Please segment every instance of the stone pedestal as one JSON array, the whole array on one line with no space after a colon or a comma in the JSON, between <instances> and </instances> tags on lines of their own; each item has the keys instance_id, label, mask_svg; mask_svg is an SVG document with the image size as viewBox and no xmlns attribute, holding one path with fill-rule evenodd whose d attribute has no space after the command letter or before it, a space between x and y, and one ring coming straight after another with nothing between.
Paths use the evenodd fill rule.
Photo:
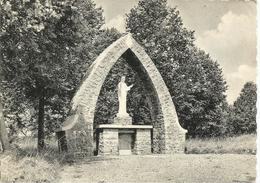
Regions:
<instances>
[{"instance_id":1,"label":"stone pedestal","mask_svg":"<svg viewBox=\"0 0 260 183\"><path fill-rule=\"evenodd\" d=\"M136 129L136 136L135 145L134 149L136 154L151 154L151 130L147 129Z\"/></svg>"},{"instance_id":2,"label":"stone pedestal","mask_svg":"<svg viewBox=\"0 0 260 183\"><path fill-rule=\"evenodd\" d=\"M123 115L117 115L114 119L114 124L121 125L132 125L132 117L127 114L128 115L121 116Z\"/></svg>"},{"instance_id":3,"label":"stone pedestal","mask_svg":"<svg viewBox=\"0 0 260 183\"><path fill-rule=\"evenodd\" d=\"M102 133L100 133L99 139L98 154L103 155L118 155L118 129L103 129Z\"/></svg>"}]
</instances>

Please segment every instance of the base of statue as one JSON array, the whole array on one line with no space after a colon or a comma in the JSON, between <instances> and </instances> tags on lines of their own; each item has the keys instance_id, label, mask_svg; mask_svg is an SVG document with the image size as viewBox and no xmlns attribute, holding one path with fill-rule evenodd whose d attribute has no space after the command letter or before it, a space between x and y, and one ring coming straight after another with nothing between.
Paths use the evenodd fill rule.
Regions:
<instances>
[{"instance_id":1,"label":"base of statue","mask_svg":"<svg viewBox=\"0 0 260 183\"><path fill-rule=\"evenodd\" d=\"M120 115L118 114L114 119L114 124L127 125L132 125L132 118L133 117L129 116L129 114Z\"/></svg>"}]
</instances>

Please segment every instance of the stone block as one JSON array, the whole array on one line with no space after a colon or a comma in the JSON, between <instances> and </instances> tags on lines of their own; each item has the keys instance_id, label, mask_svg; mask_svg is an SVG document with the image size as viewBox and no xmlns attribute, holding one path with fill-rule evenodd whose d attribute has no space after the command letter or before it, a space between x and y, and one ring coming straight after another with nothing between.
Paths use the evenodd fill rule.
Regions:
<instances>
[{"instance_id":1,"label":"stone block","mask_svg":"<svg viewBox=\"0 0 260 183\"><path fill-rule=\"evenodd\" d=\"M100 132L99 147L99 154L102 155L117 155L118 153L118 129L103 129L103 132Z\"/></svg>"},{"instance_id":2,"label":"stone block","mask_svg":"<svg viewBox=\"0 0 260 183\"><path fill-rule=\"evenodd\" d=\"M132 125L132 117L130 116L121 116L123 117L119 116L116 116L114 119L114 124L127 125Z\"/></svg>"},{"instance_id":3,"label":"stone block","mask_svg":"<svg viewBox=\"0 0 260 183\"><path fill-rule=\"evenodd\" d=\"M134 152L137 154L151 154L151 130L149 129L137 129L136 132L135 144L134 148Z\"/></svg>"},{"instance_id":4,"label":"stone block","mask_svg":"<svg viewBox=\"0 0 260 183\"><path fill-rule=\"evenodd\" d=\"M73 130L67 131L66 137L67 135L67 141L68 153L73 155L88 156L92 156L93 154L93 143L92 130L90 131L86 130Z\"/></svg>"}]
</instances>

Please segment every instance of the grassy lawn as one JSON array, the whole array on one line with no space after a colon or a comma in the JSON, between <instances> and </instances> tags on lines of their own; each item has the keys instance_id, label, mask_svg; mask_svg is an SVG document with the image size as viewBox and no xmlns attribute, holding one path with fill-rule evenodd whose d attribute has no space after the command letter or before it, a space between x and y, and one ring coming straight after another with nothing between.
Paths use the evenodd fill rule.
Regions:
<instances>
[{"instance_id":1,"label":"grassy lawn","mask_svg":"<svg viewBox=\"0 0 260 183\"><path fill-rule=\"evenodd\" d=\"M54 182L57 177L59 172L57 171L59 166L58 162L56 161L50 162L45 159L42 155L38 155L31 157L30 156L26 157L17 157L16 155L12 154L1 154L0 157L1 165L0 169L1 175L0 181L7 182Z\"/></svg>"},{"instance_id":2,"label":"grassy lawn","mask_svg":"<svg viewBox=\"0 0 260 183\"><path fill-rule=\"evenodd\" d=\"M191 154L205 154L209 153L222 154L228 153L233 154L256 154L256 135L240 135L242 136L232 137L222 138L218 139L218 138L207 139L201 140L203 139L190 139L186 141L186 153Z\"/></svg>"},{"instance_id":3,"label":"grassy lawn","mask_svg":"<svg viewBox=\"0 0 260 183\"><path fill-rule=\"evenodd\" d=\"M26 139L21 139L14 145L16 146L11 152L7 152L2 154L0 152L0 171L1 175L0 178L0 182L48 182L54 182L57 178L59 173L59 169L62 165L63 160L65 156L59 153L56 145L53 140L46 140L47 147L42 153L38 153L36 147L37 142L36 139L30 138L24 138Z\"/></svg>"}]
</instances>

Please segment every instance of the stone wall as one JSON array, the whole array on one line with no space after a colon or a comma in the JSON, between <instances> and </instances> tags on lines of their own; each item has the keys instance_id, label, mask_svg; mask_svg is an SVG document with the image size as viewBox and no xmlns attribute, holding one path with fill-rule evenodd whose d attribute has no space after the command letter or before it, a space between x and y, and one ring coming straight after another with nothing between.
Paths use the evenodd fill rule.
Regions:
<instances>
[{"instance_id":1,"label":"stone wall","mask_svg":"<svg viewBox=\"0 0 260 183\"><path fill-rule=\"evenodd\" d=\"M119 141L118 136L118 129L103 129L103 130L99 135L99 141L98 154L101 155L118 155L118 145Z\"/></svg>"},{"instance_id":2,"label":"stone wall","mask_svg":"<svg viewBox=\"0 0 260 183\"><path fill-rule=\"evenodd\" d=\"M137 129L136 132L135 140L134 151L135 154L151 154L151 130L149 129Z\"/></svg>"},{"instance_id":3,"label":"stone wall","mask_svg":"<svg viewBox=\"0 0 260 183\"><path fill-rule=\"evenodd\" d=\"M140 76L144 75L144 85L147 85L147 91L150 91L151 104L151 108L154 108L153 114L154 134L153 146L154 152L161 153L184 153L184 139L186 131L179 124L175 108L168 90L159 72L149 57L141 46L134 40L130 34L127 34L116 41L112 44L104 51L103 51L91 66L86 74L86 77L78 90L72 101L72 111L81 117L82 120L77 121L83 125L76 125L68 128L69 124L65 124L61 129L66 129L66 135L68 139L68 147L71 148L69 144L75 142L69 138L75 138L71 134L75 131L81 131L86 129L81 126L87 126L86 133L86 138L91 137L93 140L93 135L90 134L93 127L94 116L96 103L102 86L109 71L117 61L123 54L131 65L140 71ZM85 149L79 148L79 151ZM73 152L76 149L72 149Z\"/></svg>"},{"instance_id":4,"label":"stone wall","mask_svg":"<svg viewBox=\"0 0 260 183\"><path fill-rule=\"evenodd\" d=\"M73 156L75 157L82 156L89 156L93 155L93 147L92 136L88 135L84 130L73 130L75 131L70 131L66 134L67 138L67 145L68 153Z\"/></svg>"},{"instance_id":5,"label":"stone wall","mask_svg":"<svg viewBox=\"0 0 260 183\"><path fill-rule=\"evenodd\" d=\"M149 57L138 44L134 41L135 46L131 47L131 51L141 62L141 66L146 72L142 74L148 77L146 84L152 86L149 88L153 88L154 93L150 94L153 96L150 96L154 107L159 106L160 108L156 110L156 114L154 123L154 136L156 137L159 144L154 143L154 147L159 151L155 153L164 153L168 154L177 153L184 153L184 149L185 135L186 131L180 126L176 112L175 107L173 103L168 89L159 72ZM183 148L180 152L181 146Z\"/></svg>"},{"instance_id":6,"label":"stone wall","mask_svg":"<svg viewBox=\"0 0 260 183\"><path fill-rule=\"evenodd\" d=\"M78 157L85 156L89 156L93 155L94 151L94 147L93 130L93 124L89 123L85 123L86 119L85 121L84 117L80 111L77 118L77 123L70 129L66 131L67 147L68 154L74 156Z\"/></svg>"}]
</instances>

